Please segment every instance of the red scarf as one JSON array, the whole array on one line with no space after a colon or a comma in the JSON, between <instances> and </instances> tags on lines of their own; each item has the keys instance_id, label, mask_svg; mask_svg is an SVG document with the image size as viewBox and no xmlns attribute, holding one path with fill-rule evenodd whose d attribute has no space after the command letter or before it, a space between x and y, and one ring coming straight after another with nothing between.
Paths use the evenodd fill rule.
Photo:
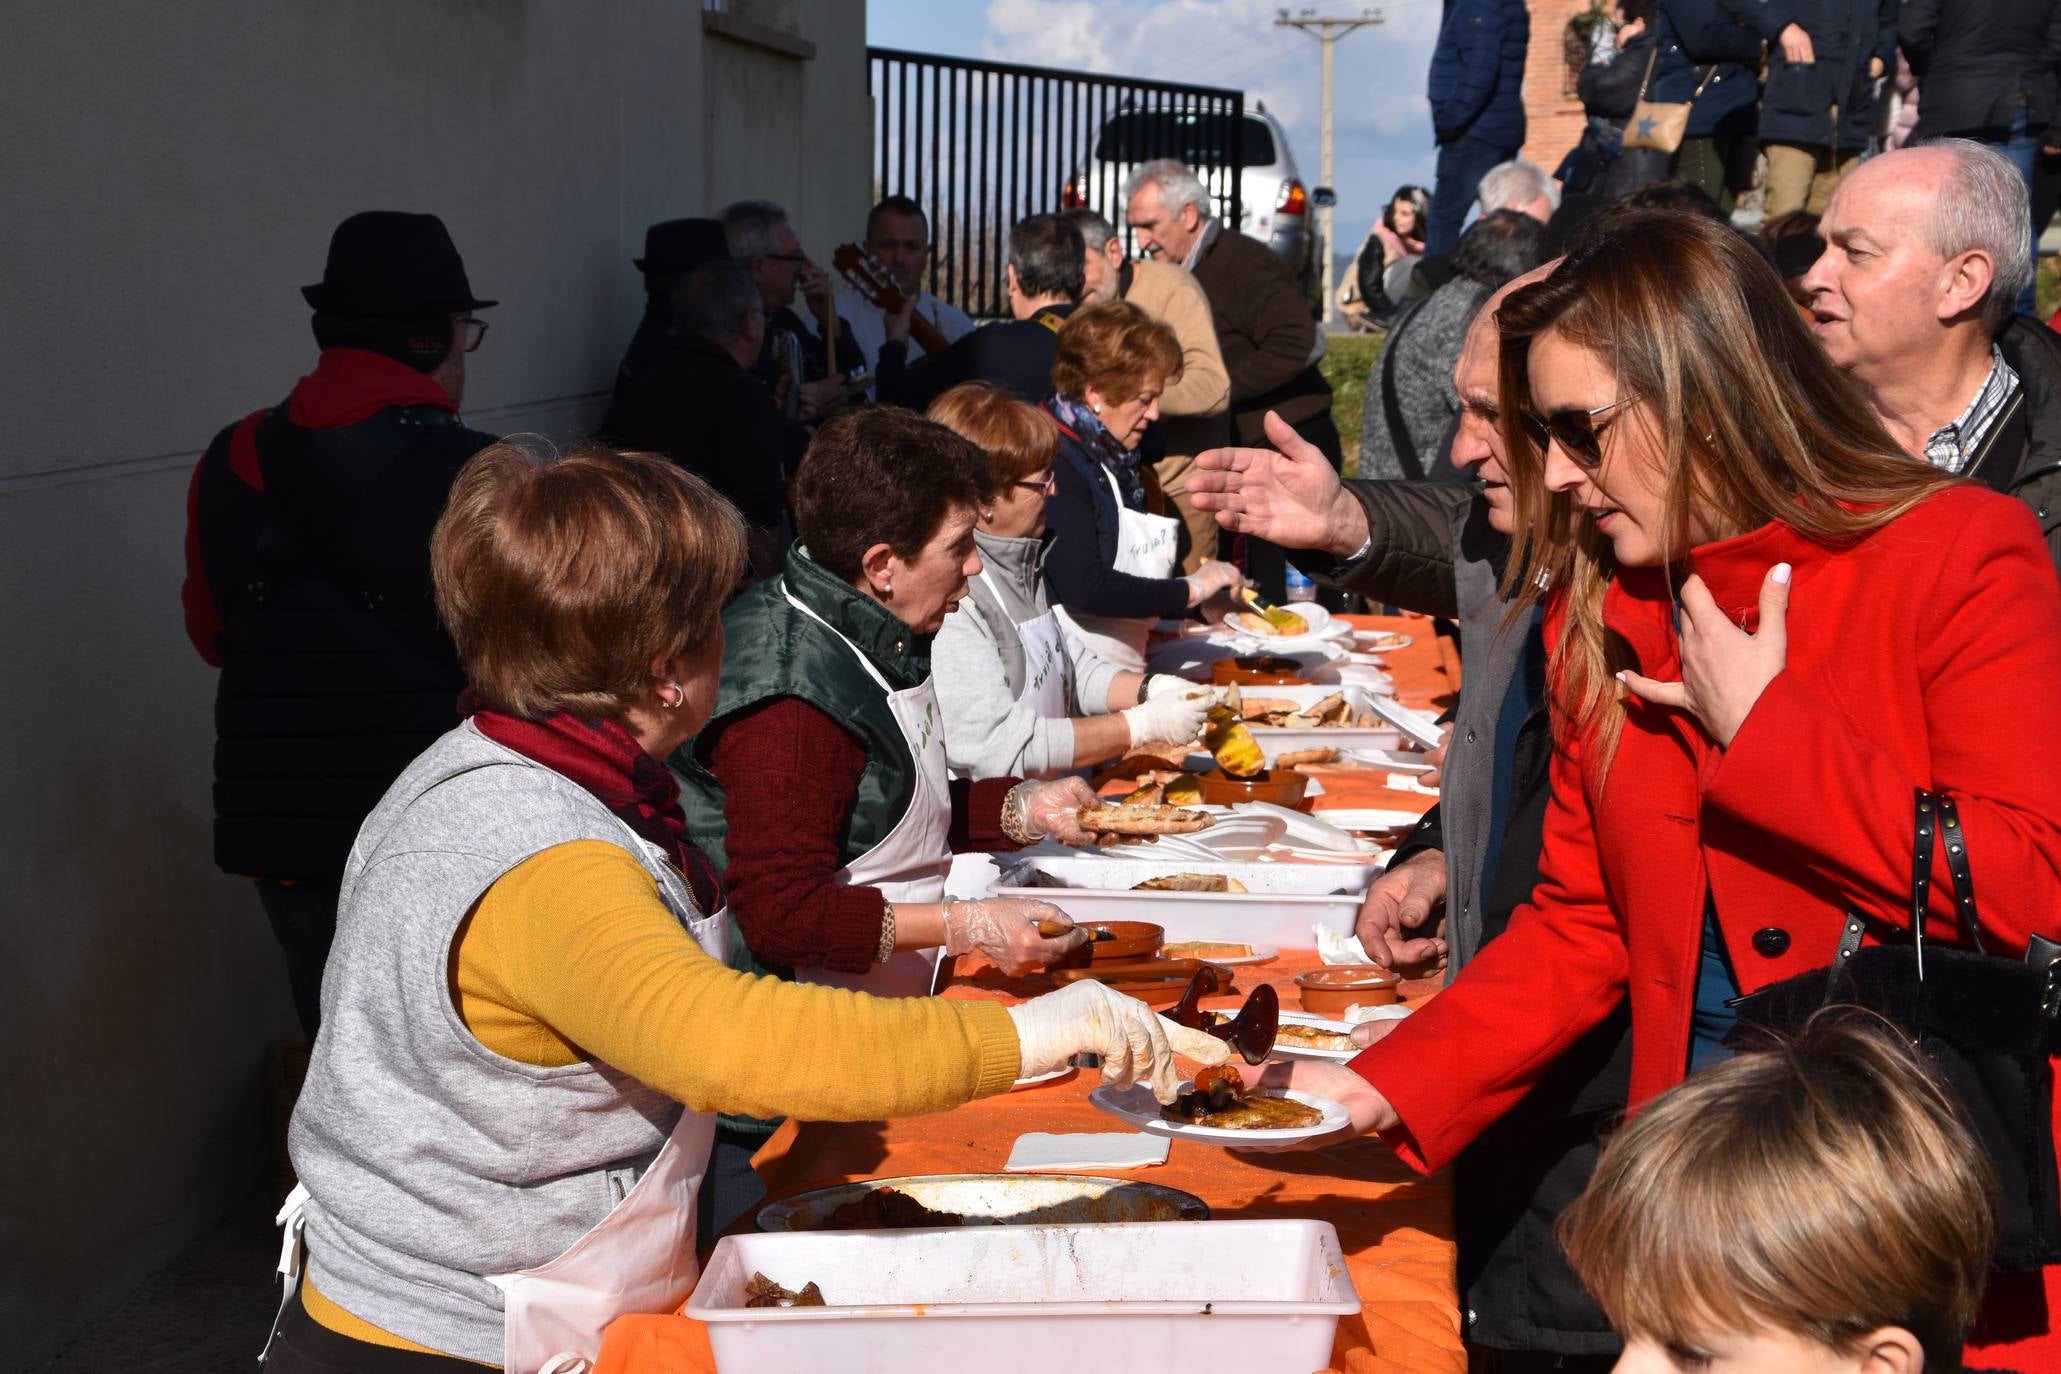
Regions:
<instances>
[{"instance_id":1,"label":"red scarf","mask_svg":"<svg viewBox=\"0 0 2061 1374\"><path fill-rule=\"evenodd\" d=\"M611 720L583 720L561 711L540 721L530 721L494 711L468 689L458 706L488 738L560 774L593 794L638 835L660 847L686 879L705 915L721 909L724 899L718 876L709 858L685 838L685 816L679 804L679 785L671 770L644 750L623 725Z\"/></svg>"},{"instance_id":2,"label":"red scarf","mask_svg":"<svg viewBox=\"0 0 2061 1374\"><path fill-rule=\"evenodd\" d=\"M397 406L433 406L455 414L459 408L439 382L405 364L366 350L340 347L322 350L315 370L298 381L288 401L288 419L304 429L328 429L352 426L387 408Z\"/></svg>"}]
</instances>

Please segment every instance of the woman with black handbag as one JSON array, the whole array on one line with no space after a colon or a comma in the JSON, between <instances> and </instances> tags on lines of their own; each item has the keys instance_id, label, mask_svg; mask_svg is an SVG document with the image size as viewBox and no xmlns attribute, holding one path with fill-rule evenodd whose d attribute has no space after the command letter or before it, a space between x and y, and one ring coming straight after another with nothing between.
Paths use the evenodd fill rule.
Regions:
<instances>
[{"instance_id":1,"label":"woman with black handbag","mask_svg":"<svg viewBox=\"0 0 2061 1374\"><path fill-rule=\"evenodd\" d=\"M1910 941L1915 788L1956 803L1955 825L1939 827L1937 871L1974 854L1983 889L1969 936L1962 936L1944 876L1925 896L1928 953L1979 937L1990 954L2016 960L2061 911L2061 712L2061 593L2028 510L1906 457L1804 329L1771 267L1733 230L1695 215L1636 214L1501 307L1501 409L1519 532L1506 583L1521 609L1544 598L1557 749L1539 889L1449 989L1347 1065L1297 1065L1289 1081L1347 1105L1359 1130L1378 1130L1412 1166L1435 1170L1525 1093L1565 1047L1623 1001L1631 1009L1635 1106L1725 1054L1739 998L1830 964L1852 919L1865 947ZM2046 1314L2061 1292L2052 1268L1995 1289L1970 1362L2054 1369L2061 1347ZM2023 1206L2053 1195L2051 1154L2025 1165L2015 1190ZM1970 309L1990 290L2017 291L1969 255ZM2039 1073L2026 1083L2050 1148L2052 1100Z\"/></svg>"}]
</instances>

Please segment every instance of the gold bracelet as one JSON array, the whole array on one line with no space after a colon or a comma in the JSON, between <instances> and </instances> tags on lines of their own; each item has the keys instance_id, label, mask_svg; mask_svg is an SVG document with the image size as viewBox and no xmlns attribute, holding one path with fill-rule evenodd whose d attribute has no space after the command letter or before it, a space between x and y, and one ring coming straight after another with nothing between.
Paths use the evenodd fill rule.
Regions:
<instances>
[{"instance_id":1,"label":"gold bracelet","mask_svg":"<svg viewBox=\"0 0 2061 1374\"><path fill-rule=\"evenodd\" d=\"M888 962L895 952L896 930L896 919L893 904L883 898L883 921L880 939L876 952L876 964L882 964Z\"/></svg>"}]
</instances>

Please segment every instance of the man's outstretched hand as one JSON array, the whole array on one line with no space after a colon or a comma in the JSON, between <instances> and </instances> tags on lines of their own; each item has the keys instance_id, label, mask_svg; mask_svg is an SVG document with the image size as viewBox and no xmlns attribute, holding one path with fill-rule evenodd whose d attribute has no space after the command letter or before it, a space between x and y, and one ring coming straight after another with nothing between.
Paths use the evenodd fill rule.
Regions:
<instances>
[{"instance_id":1,"label":"man's outstretched hand","mask_svg":"<svg viewBox=\"0 0 2061 1374\"><path fill-rule=\"evenodd\" d=\"M1249 533L1290 550L1318 550L1339 558L1351 556L1369 537L1364 508L1345 490L1323 453L1303 439L1273 412L1265 418L1266 434L1277 449L1222 448L1200 453L1186 486L1195 508L1212 513L1224 530Z\"/></svg>"}]
</instances>

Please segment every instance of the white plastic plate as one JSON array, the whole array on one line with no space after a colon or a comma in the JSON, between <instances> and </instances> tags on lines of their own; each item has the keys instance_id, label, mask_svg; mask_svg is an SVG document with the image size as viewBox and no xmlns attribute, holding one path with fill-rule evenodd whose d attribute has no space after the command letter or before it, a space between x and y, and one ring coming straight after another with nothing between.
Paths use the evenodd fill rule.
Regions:
<instances>
[{"instance_id":1,"label":"white plastic plate","mask_svg":"<svg viewBox=\"0 0 2061 1374\"><path fill-rule=\"evenodd\" d=\"M1444 742L1444 732L1432 713L1404 706L1392 697L1368 696L1367 705L1376 714L1393 725L1406 736L1429 749L1435 749Z\"/></svg>"},{"instance_id":2,"label":"white plastic plate","mask_svg":"<svg viewBox=\"0 0 2061 1374\"><path fill-rule=\"evenodd\" d=\"M1420 813L1398 810L1370 808L1342 808L1326 810L1322 819L1346 831L1384 832L1402 830L1416 825L1423 817Z\"/></svg>"},{"instance_id":3,"label":"white plastic plate","mask_svg":"<svg viewBox=\"0 0 2061 1374\"><path fill-rule=\"evenodd\" d=\"M1297 1047L1277 1040L1271 1057L1293 1060L1297 1059L1344 1063L1360 1053L1357 1049L1345 1050L1332 1050ZM1346 1035L1353 1029L1352 1023L1318 1016L1304 1012L1283 1010L1278 1018L1283 1025L1294 1024Z\"/></svg>"},{"instance_id":4,"label":"white plastic plate","mask_svg":"<svg viewBox=\"0 0 2061 1374\"><path fill-rule=\"evenodd\" d=\"M1372 630L1354 630L1352 638L1356 649L1365 652L1378 652L1403 648L1414 643L1414 636L1403 632Z\"/></svg>"},{"instance_id":5,"label":"white plastic plate","mask_svg":"<svg viewBox=\"0 0 2061 1374\"><path fill-rule=\"evenodd\" d=\"M1245 1130L1202 1126L1165 1120L1160 1114L1160 1106L1148 1087L1135 1084L1125 1088L1101 1087L1091 1093L1091 1101L1102 1111L1128 1122L1144 1132L1176 1139L1226 1146L1260 1143L1279 1143L1306 1139L1349 1127L1351 1120L1346 1108L1336 1102L1294 1089L1268 1090L1269 1095L1284 1097L1317 1109L1324 1114L1316 1124L1299 1128Z\"/></svg>"}]
</instances>

